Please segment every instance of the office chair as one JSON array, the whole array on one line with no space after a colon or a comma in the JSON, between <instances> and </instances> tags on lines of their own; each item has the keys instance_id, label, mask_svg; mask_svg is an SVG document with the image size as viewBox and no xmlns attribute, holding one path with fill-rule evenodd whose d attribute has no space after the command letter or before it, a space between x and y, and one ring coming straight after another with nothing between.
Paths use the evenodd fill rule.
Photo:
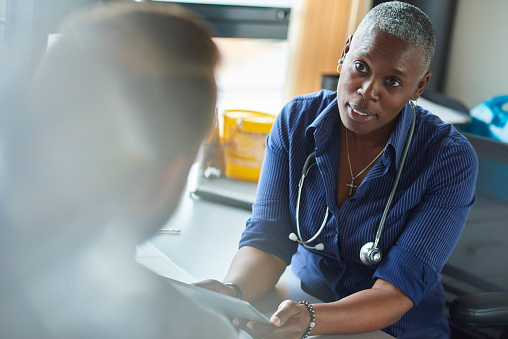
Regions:
<instances>
[{"instance_id":1,"label":"office chair","mask_svg":"<svg viewBox=\"0 0 508 339\"><path fill-rule=\"evenodd\" d=\"M450 321L462 328L500 328L500 333L499 338L504 339L508 339L508 292L488 292L463 296L455 299L449 307Z\"/></svg>"},{"instance_id":2,"label":"office chair","mask_svg":"<svg viewBox=\"0 0 508 339\"><path fill-rule=\"evenodd\" d=\"M453 252L442 271L446 300L452 334L452 338L463 339L476 338L508 339L508 265L504 259L504 251L508 246L508 158L508 144L463 132L475 149L479 160L479 168L477 184L477 201L471 209L463 232Z\"/></svg>"}]
</instances>

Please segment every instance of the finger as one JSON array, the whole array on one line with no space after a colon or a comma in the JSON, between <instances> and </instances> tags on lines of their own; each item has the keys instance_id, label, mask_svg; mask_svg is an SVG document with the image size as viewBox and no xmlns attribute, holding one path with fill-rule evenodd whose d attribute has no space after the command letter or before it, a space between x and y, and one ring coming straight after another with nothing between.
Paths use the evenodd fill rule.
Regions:
<instances>
[{"instance_id":1,"label":"finger","mask_svg":"<svg viewBox=\"0 0 508 339\"><path fill-rule=\"evenodd\" d=\"M257 325L254 321L250 321L243 319L239 318L235 318L233 321L233 325L239 329L244 331L249 334L252 338L256 339L263 338L268 338L271 337L259 331L259 327Z\"/></svg>"},{"instance_id":2,"label":"finger","mask_svg":"<svg viewBox=\"0 0 508 339\"><path fill-rule=\"evenodd\" d=\"M244 330L248 333L254 338L265 338L263 339L272 338L276 338L278 337L276 333L277 329L277 328L271 325L268 325L264 324L254 321L248 321L246 325L247 328Z\"/></svg>"},{"instance_id":3,"label":"finger","mask_svg":"<svg viewBox=\"0 0 508 339\"><path fill-rule=\"evenodd\" d=\"M267 339L274 338L301 338L306 328L302 329L300 325L296 322L291 321L284 326L278 327L270 325L267 325L253 321L249 321L247 324L247 329L244 330L254 338L262 338Z\"/></svg>"},{"instance_id":4,"label":"finger","mask_svg":"<svg viewBox=\"0 0 508 339\"><path fill-rule=\"evenodd\" d=\"M293 317L301 312L300 305L296 301L290 300L285 300L279 305L278 310L274 313L270 319L273 325L278 327L282 326L287 323L287 321Z\"/></svg>"},{"instance_id":5,"label":"finger","mask_svg":"<svg viewBox=\"0 0 508 339\"><path fill-rule=\"evenodd\" d=\"M216 280L212 279L209 279L205 280L193 283L193 285L210 290L217 292L219 292L221 288L220 284L221 283Z\"/></svg>"},{"instance_id":6,"label":"finger","mask_svg":"<svg viewBox=\"0 0 508 339\"><path fill-rule=\"evenodd\" d=\"M233 325L236 327L241 329L241 324L243 320L237 317L236 316L233 320ZM245 327L246 325L246 321L244 325Z\"/></svg>"},{"instance_id":7,"label":"finger","mask_svg":"<svg viewBox=\"0 0 508 339\"><path fill-rule=\"evenodd\" d=\"M257 339L262 338L267 339L274 338L300 338L307 328L308 327L302 325L298 320L293 318L284 326L278 327L270 325L263 324L255 321L248 321L244 319L239 319L237 318L234 322L235 326L249 334L252 338Z\"/></svg>"},{"instance_id":8,"label":"finger","mask_svg":"<svg viewBox=\"0 0 508 339\"><path fill-rule=\"evenodd\" d=\"M223 283L213 279L208 279L206 280L200 281L192 284L194 285L203 288L229 296L236 297L236 293L232 288L228 286Z\"/></svg>"}]
</instances>

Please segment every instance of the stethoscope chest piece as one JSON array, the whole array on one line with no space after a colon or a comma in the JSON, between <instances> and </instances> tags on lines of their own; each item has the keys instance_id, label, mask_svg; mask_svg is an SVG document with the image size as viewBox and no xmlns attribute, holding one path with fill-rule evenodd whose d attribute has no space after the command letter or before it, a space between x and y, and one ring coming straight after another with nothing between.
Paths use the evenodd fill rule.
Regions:
<instances>
[{"instance_id":1,"label":"stethoscope chest piece","mask_svg":"<svg viewBox=\"0 0 508 339\"><path fill-rule=\"evenodd\" d=\"M378 248L374 248L374 243L372 242L368 242L361 248L360 253L360 258L362 262L366 265L372 265L376 264L380 262L382 258L382 254L380 249Z\"/></svg>"}]
</instances>

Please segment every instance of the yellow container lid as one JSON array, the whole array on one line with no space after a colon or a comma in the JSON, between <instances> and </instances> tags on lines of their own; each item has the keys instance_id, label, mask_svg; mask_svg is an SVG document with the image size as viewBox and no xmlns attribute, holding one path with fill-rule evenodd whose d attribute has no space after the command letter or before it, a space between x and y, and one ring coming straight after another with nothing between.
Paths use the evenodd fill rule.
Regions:
<instances>
[{"instance_id":1,"label":"yellow container lid","mask_svg":"<svg viewBox=\"0 0 508 339\"><path fill-rule=\"evenodd\" d=\"M247 131L252 132L269 133L272 126L276 118L274 115L266 113L256 111L244 110L226 110L224 113L224 126L226 127L224 130L225 138L227 139L230 132L231 127L239 125L241 122L241 129Z\"/></svg>"}]
</instances>

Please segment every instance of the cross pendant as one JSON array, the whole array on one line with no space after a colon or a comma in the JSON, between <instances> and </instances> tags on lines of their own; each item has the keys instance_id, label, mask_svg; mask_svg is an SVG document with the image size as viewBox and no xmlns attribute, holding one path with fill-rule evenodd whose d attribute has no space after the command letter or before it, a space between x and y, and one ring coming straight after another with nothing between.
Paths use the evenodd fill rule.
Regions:
<instances>
[{"instance_id":1,"label":"cross pendant","mask_svg":"<svg viewBox=\"0 0 508 339\"><path fill-rule=\"evenodd\" d=\"M346 184L346 187L347 185L350 189L349 194L350 197L352 195L353 189L359 187L355 185L354 184L354 180L353 178L350 184Z\"/></svg>"}]
</instances>

